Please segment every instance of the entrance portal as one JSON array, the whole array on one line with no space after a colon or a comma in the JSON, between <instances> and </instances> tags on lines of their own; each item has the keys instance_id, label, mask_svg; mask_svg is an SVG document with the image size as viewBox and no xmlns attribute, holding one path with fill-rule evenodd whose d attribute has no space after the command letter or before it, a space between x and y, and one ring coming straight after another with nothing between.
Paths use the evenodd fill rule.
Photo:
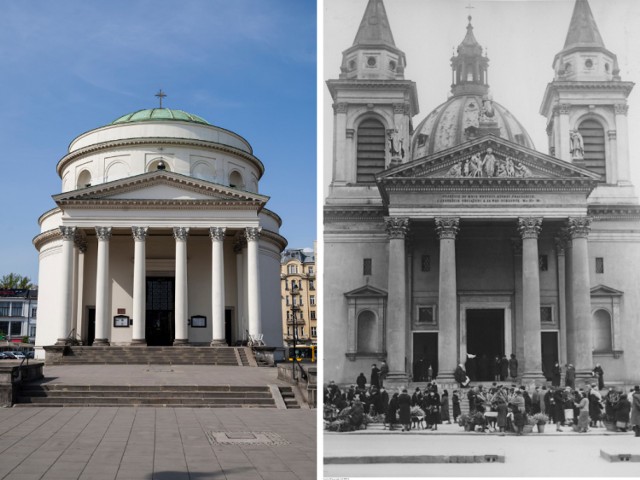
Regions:
<instances>
[{"instance_id":1,"label":"entrance portal","mask_svg":"<svg viewBox=\"0 0 640 480\"><path fill-rule=\"evenodd\" d=\"M546 332L541 332L541 345L542 367L543 374L547 380L552 380L553 368L555 362L559 361L558 352L558 332L554 331L548 331Z\"/></svg>"},{"instance_id":2,"label":"entrance portal","mask_svg":"<svg viewBox=\"0 0 640 480\"><path fill-rule=\"evenodd\" d=\"M494 361L496 356L502 357L504 350L504 309L467 309L466 314L466 327L467 353L475 356L475 358L468 358L466 367L467 373L471 380L486 381L494 380Z\"/></svg>"},{"instance_id":3,"label":"entrance portal","mask_svg":"<svg viewBox=\"0 0 640 480\"><path fill-rule=\"evenodd\" d=\"M434 332L413 332L413 381L429 381L428 374L428 369L431 365L433 372L433 378L437 377L438 371L438 333Z\"/></svg>"},{"instance_id":4,"label":"entrance portal","mask_svg":"<svg viewBox=\"0 0 640 480\"><path fill-rule=\"evenodd\" d=\"M175 337L174 328L174 313L175 281L173 277L148 277L146 280L146 316L145 335L148 346L172 346Z\"/></svg>"}]
</instances>

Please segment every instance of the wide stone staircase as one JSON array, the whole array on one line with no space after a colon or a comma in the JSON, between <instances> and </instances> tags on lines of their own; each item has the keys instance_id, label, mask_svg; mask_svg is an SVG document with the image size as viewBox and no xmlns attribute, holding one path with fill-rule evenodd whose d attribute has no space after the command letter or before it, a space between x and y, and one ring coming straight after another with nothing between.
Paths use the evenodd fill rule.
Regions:
<instances>
[{"instance_id":1,"label":"wide stone staircase","mask_svg":"<svg viewBox=\"0 0 640 480\"><path fill-rule=\"evenodd\" d=\"M47 359L47 365L101 364L137 364L160 365L205 365L250 366L248 357L253 355L248 348L242 347L168 347L144 347L110 346L105 347L89 346L71 346L66 349L64 355Z\"/></svg>"}]
</instances>

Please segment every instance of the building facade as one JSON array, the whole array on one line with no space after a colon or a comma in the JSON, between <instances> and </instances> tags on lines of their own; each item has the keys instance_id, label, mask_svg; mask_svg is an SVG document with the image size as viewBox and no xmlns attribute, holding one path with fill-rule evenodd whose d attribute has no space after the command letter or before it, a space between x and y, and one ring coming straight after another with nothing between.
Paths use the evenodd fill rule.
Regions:
<instances>
[{"instance_id":1,"label":"building facade","mask_svg":"<svg viewBox=\"0 0 640 480\"><path fill-rule=\"evenodd\" d=\"M271 345L280 345L282 337L278 282L280 255L287 242L279 233L281 219L266 207L268 197L258 192L264 166L243 137L180 110L160 108L126 114L108 125L86 132L72 141L67 154L56 164L62 192L53 196L56 206L39 218L41 232L33 241L39 253L39 279L41 315L36 340L36 356L43 356L43 346L66 343L73 338L89 345L234 345L253 337Z\"/></svg>"},{"instance_id":2,"label":"building facade","mask_svg":"<svg viewBox=\"0 0 640 480\"><path fill-rule=\"evenodd\" d=\"M0 289L0 334L8 340L22 339L29 336L30 343L34 341L36 333L37 310L38 300L38 289Z\"/></svg>"},{"instance_id":3,"label":"building facade","mask_svg":"<svg viewBox=\"0 0 640 480\"><path fill-rule=\"evenodd\" d=\"M343 52L339 78L326 81L334 112L332 176L324 211L324 353L326 378L350 383L373 363L386 358L390 368L389 380L403 384L417 378L416 366L430 364L441 381L451 381L457 364L470 362L476 380L492 380L484 367L497 356L515 354L520 364L519 375L525 383L539 383L550 377L553 363L574 364L580 381L585 381L596 363L602 364L609 380L637 383L640 354L635 346L640 335L638 283L640 279L640 208L630 179L626 100L634 84L621 78L616 55L605 47L587 0L576 0L564 47L557 53L539 112L547 119L548 153L537 151L522 124L489 93L489 58L475 36L471 19L451 59L451 89L449 97L413 128L413 118L419 113L416 84L405 77L407 57L395 43L383 0L369 0L353 44Z\"/></svg>"},{"instance_id":4,"label":"building facade","mask_svg":"<svg viewBox=\"0 0 640 480\"><path fill-rule=\"evenodd\" d=\"M317 345L318 332L317 313L316 269L315 260L315 251L310 249L289 249L283 252L281 260L282 323L284 347L290 347L294 346L294 329L296 329L295 336L296 345ZM292 295L292 289L296 289L296 294ZM296 307L294 316L292 307Z\"/></svg>"}]
</instances>

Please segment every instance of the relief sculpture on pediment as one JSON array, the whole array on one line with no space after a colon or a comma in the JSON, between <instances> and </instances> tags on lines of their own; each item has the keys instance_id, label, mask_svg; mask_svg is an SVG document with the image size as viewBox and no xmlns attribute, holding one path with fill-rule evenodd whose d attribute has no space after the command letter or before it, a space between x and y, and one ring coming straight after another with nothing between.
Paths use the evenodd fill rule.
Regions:
<instances>
[{"instance_id":1,"label":"relief sculpture on pediment","mask_svg":"<svg viewBox=\"0 0 640 480\"><path fill-rule=\"evenodd\" d=\"M524 178L533 176L531 170L520 162L508 156L504 158L494 155L493 151L490 147L483 158L479 152L468 158L461 160L452 166L445 175L448 177L503 177Z\"/></svg>"}]
</instances>

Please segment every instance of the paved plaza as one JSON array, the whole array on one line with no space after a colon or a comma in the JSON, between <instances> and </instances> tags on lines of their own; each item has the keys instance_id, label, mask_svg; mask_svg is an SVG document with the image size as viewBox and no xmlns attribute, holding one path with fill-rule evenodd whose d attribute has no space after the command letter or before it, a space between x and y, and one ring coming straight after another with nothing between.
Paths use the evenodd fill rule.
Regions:
<instances>
[{"instance_id":1,"label":"paved plaza","mask_svg":"<svg viewBox=\"0 0 640 480\"><path fill-rule=\"evenodd\" d=\"M98 480L116 479L191 480L303 480L316 478L316 409L289 410L274 408L197 408L115 407L17 407L0 409L0 479L23 480L49 479L66 480L75 479ZM46 380L51 383L109 385L283 385L276 377L276 368L198 366L94 365L44 367Z\"/></svg>"},{"instance_id":2,"label":"paved plaza","mask_svg":"<svg viewBox=\"0 0 640 480\"><path fill-rule=\"evenodd\" d=\"M600 457L600 450L614 454L627 453L640 456L640 439L630 434L605 433L605 429L595 429L585 434L571 433L567 427L564 432L555 432L554 425L548 425L544 434L533 433L522 436L474 433L466 433L457 425L440 425L437 432L420 430L408 432L381 430L375 425L369 430L347 433L324 432L324 457L338 461L347 457L360 457L349 464L324 464L324 475L328 477L409 477L440 476L471 477L519 477L523 476L552 477L574 476L583 477L639 477L640 463L612 463ZM425 464L405 463L408 457L421 455L500 455L505 457L504 463L433 463ZM387 464L366 463L367 457L382 455L392 457Z\"/></svg>"}]
</instances>

